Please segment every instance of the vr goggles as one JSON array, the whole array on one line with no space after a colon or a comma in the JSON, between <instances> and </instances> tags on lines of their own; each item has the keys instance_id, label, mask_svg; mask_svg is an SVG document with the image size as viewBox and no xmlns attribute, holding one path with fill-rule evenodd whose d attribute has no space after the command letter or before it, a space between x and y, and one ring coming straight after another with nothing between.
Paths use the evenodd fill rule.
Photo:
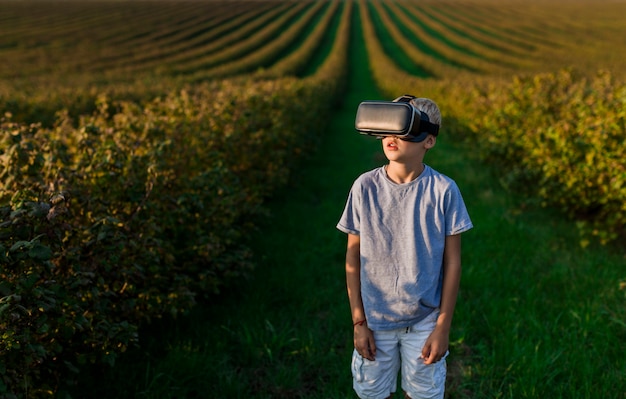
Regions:
<instances>
[{"instance_id":1,"label":"vr goggles","mask_svg":"<svg viewBox=\"0 0 626 399\"><path fill-rule=\"evenodd\" d=\"M365 101L360 103L357 110L355 125L356 130L362 134L381 137L386 136L396 136L403 140L413 142L421 142L430 134L437 136L439 128L439 125L430 122L427 114L414 108L409 102L415 96L405 95L392 101Z\"/></svg>"}]
</instances>

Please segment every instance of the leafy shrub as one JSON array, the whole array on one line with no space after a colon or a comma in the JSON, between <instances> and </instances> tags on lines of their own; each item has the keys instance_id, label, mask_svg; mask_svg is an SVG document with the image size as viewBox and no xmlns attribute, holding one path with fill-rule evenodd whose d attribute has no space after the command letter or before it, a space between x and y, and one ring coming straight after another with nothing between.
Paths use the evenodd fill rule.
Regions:
<instances>
[{"instance_id":1,"label":"leafy shrub","mask_svg":"<svg viewBox=\"0 0 626 399\"><path fill-rule=\"evenodd\" d=\"M473 130L480 133L484 158L504 171L503 181L509 186L540 198L543 205L557 207L578 220L583 232L597 237L604 243L614 240L625 233L626 216L626 168L624 161L626 154L623 143L626 139L626 86L616 83L609 73L601 72L591 78L579 76L567 69L560 72L515 79L512 84L495 88L483 93L474 114L483 116L474 120Z\"/></svg>"},{"instance_id":2,"label":"leafy shrub","mask_svg":"<svg viewBox=\"0 0 626 399\"><path fill-rule=\"evenodd\" d=\"M0 358L0 394L9 397L54 395L61 380L65 381L85 363L114 363L117 354L138 343L138 325L166 313L176 314L192 307L198 295L214 295L232 280L248 276L253 266L245 238L254 227L253 217L261 212L263 200L288 179L290 167L315 146L315 138L333 97L332 87L315 81L279 80L262 82L217 82L170 94L142 106L132 102L112 102L100 98L95 114L75 120L61 112L53 128L4 121L0 125L0 322Z\"/></svg>"},{"instance_id":3,"label":"leafy shrub","mask_svg":"<svg viewBox=\"0 0 626 399\"><path fill-rule=\"evenodd\" d=\"M263 200L288 179L290 170L306 155L312 152L329 113L344 88L352 4L346 2L332 52L311 78L253 81L246 78L202 84L172 93L162 89L173 81L160 82L155 87L118 85L103 91L125 101L115 101L77 89L60 98L41 93L37 98L14 102L11 92L4 112L17 112L17 124L9 118L0 122L0 359L0 398L57 396L61 382L67 384L84 363L114 364L117 354L139 343L138 325L167 313L176 314L192 307L198 296L216 294L227 285L250 274L254 265L245 239L254 227L254 216L263 212ZM38 109L43 110L43 124L26 125L24 121L39 120ZM65 109L50 122L60 103ZM96 110L92 115L79 117L87 109ZM170 93L151 100L154 93Z\"/></svg>"}]
</instances>

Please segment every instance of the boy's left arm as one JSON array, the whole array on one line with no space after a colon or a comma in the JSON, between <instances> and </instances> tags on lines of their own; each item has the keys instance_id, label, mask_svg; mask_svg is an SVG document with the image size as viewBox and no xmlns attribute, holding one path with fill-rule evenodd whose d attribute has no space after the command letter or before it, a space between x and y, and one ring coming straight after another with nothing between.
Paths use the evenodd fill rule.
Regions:
<instances>
[{"instance_id":1,"label":"boy's left arm","mask_svg":"<svg viewBox=\"0 0 626 399\"><path fill-rule=\"evenodd\" d=\"M435 329L428 338L422 350L422 356L425 364L431 364L439 361L447 353L449 342L449 335L460 283L461 273L461 235L456 235L446 236L445 241L443 264L443 282L440 312Z\"/></svg>"}]
</instances>

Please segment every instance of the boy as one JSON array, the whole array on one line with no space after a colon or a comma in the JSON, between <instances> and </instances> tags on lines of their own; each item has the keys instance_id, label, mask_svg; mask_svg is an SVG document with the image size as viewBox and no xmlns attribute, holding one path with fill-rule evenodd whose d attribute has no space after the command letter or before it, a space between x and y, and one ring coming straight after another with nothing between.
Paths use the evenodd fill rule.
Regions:
<instances>
[{"instance_id":1,"label":"boy","mask_svg":"<svg viewBox=\"0 0 626 399\"><path fill-rule=\"evenodd\" d=\"M388 164L363 174L354 182L337 228L348 235L346 258L346 282L354 329L354 349L352 361L353 387L360 398L389 398L395 393L398 373L401 369L402 387L407 398L443 398L444 394L450 328L461 275L461 233L473 227L456 182L422 163L426 152L434 147L441 122L441 115L437 105L431 99L403 96L385 105L401 102L409 104L417 119L408 134L387 133L375 130L366 133L381 137L383 149ZM382 114L374 112L374 119Z\"/></svg>"}]
</instances>

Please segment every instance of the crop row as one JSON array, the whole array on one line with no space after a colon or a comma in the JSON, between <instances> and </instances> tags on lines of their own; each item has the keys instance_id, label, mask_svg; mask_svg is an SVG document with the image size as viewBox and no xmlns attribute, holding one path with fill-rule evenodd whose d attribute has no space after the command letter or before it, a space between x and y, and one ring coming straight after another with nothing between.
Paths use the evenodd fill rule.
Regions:
<instances>
[{"instance_id":1,"label":"crop row","mask_svg":"<svg viewBox=\"0 0 626 399\"><path fill-rule=\"evenodd\" d=\"M87 80L91 76L109 81L120 80L131 81L139 74L150 74L159 76L192 75L193 81L203 77L204 71L235 61L269 47L273 49L263 57L257 55L258 61L248 63L252 68L261 67L283 55L285 48L305 30L314 25L321 9L328 6L327 2L280 2L242 3L236 7L231 3L192 3L168 15L162 10L169 11L170 4L153 3L149 15L136 15L138 11L122 18L110 3L102 3L103 14L96 18L87 14L82 23L59 24L33 17L35 23L40 22L43 26L28 33L18 22L29 17L25 14L18 14L21 18L7 28L6 38L11 43L0 52L11 62L0 64L0 76L36 79L38 75L45 74L47 78L72 74ZM97 33L77 36L82 32L116 32L115 35ZM85 6L85 14L91 10L92 6ZM23 68L13 68L17 64Z\"/></svg>"},{"instance_id":2,"label":"crop row","mask_svg":"<svg viewBox=\"0 0 626 399\"><path fill-rule=\"evenodd\" d=\"M162 27L161 34L138 31L134 42L138 47L136 54L122 58L103 58L74 55L66 68L78 65L85 70L66 79L67 71L56 76L53 72L38 78L38 71L25 68L12 68L33 75L29 80L0 81L0 101L5 103L4 110L12 113L15 120L42 121L49 126L56 110L66 108L74 116L93 111L92 104L97 95L106 94L110 97L139 101L162 94L182 84L254 71L263 71L258 77L276 77L314 71L309 62L319 51L322 40L332 40L336 27L338 4L334 2L296 2L259 3L255 7L246 2L246 8L235 15L230 11L217 7L213 18L209 18L212 14L203 15L205 19L212 21L212 29L200 32L195 21L190 29L183 23L186 19L179 15L169 27ZM154 13L158 16L156 25L162 24L161 13ZM147 36L152 40L151 45L142 44ZM13 57L13 62L20 64L19 57ZM174 37L178 38L176 44L169 42ZM55 60L41 61L45 64Z\"/></svg>"},{"instance_id":3,"label":"crop row","mask_svg":"<svg viewBox=\"0 0 626 399\"><path fill-rule=\"evenodd\" d=\"M17 2L3 2L2 41L0 45L0 78L41 85L67 86L147 79L160 80L182 75L194 80L221 76L232 67L225 65L247 57L246 66L232 72L242 73L269 66L290 54L308 34L314 30L329 8L328 2L296 2L274 1L232 3L218 1L207 3L196 2L179 4L163 2L118 5L106 2L86 3L70 2L60 7L53 3L43 3L35 11ZM559 8L535 3L524 7L514 3L492 3L486 0L480 6L468 1L451 2L374 0L366 2L379 36L389 35L415 63L430 75L445 79L469 72L482 75L510 75L517 72L538 72L554 70L554 65L568 63L590 66L606 60L607 66L615 66L618 57L607 55L609 47L617 54L623 45L618 39L620 26L613 15L625 10L618 4L584 8L577 4ZM584 26L577 17L583 13L587 16ZM582 52L594 57L576 57Z\"/></svg>"},{"instance_id":4,"label":"crop row","mask_svg":"<svg viewBox=\"0 0 626 399\"><path fill-rule=\"evenodd\" d=\"M340 3L338 0L332 0L330 7L321 20L316 25L314 29L306 36L304 41L292 52L287 56L282 58L277 62L268 68L257 71L256 76L259 78L265 78L287 76L303 76L306 70L314 70L314 66L312 61L316 52L322 45L323 40L329 33L336 31L332 23L339 18L337 16Z\"/></svg>"},{"instance_id":5,"label":"crop row","mask_svg":"<svg viewBox=\"0 0 626 399\"><path fill-rule=\"evenodd\" d=\"M192 61L196 58L218 53L222 50L238 43L253 34L285 11L289 4L284 4L279 6L272 7L267 10L260 8L254 8L234 17L214 22L216 26L205 32L189 32L186 28L183 32L186 36L169 45L165 44L157 47L154 42L147 42L145 50L134 54L134 58L127 58L120 62L112 64L113 68L123 67L130 71L136 71L156 69L160 69L165 66L172 68L177 65Z\"/></svg>"},{"instance_id":6,"label":"crop row","mask_svg":"<svg viewBox=\"0 0 626 399\"><path fill-rule=\"evenodd\" d=\"M253 265L244 239L254 228L254 220L262 210L263 199L284 182L295 162L312 149L333 105L343 91L346 74L352 3L338 3L341 14L330 52L316 72L306 79L229 80L195 85L142 104L126 101L113 102L101 98L96 112L75 122L62 113L52 128L3 121L1 125L0 164L0 193L2 222L0 226L0 323L3 333L0 342L0 397L51 397L85 363L114 363L116 355L139 342L138 325L164 314L175 314L191 308L197 299L219 291L233 279L247 276Z\"/></svg>"},{"instance_id":7,"label":"crop row","mask_svg":"<svg viewBox=\"0 0 626 399\"><path fill-rule=\"evenodd\" d=\"M529 57L527 50L523 45L510 40L500 32L494 35L487 35L468 21L461 22L458 14L447 18L443 15L441 7L418 7L414 4L407 4L404 11L415 18L419 18L422 27L418 31L422 37L427 38L433 48L439 49L446 58L466 64L469 68L484 72L497 71L501 69L513 70L525 67ZM402 12L400 8L395 12Z\"/></svg>"},{"instance_id":8,"label":"crop row","mask_svg":"<svg viewBox=\"0 0 626 399\"><path fill-rule=\"evenodd\" d=\"M313 7L309 8L297 21L287 28L283 30L282 34L270 43L266 45L264 44L265 38L254 34L256 50L248 53L236 59L230 58L230 61L224 62L213 68L206 70L205 65L197 71L191 74L190 79L194 81L235 75L253 71L256 68L263 68L273 64L294 42L303 32L308 25L323 7L329 4L325 2L315 2ZM330 11L337 10L334 6ZM190 65L192 71L195 65Z\"/></svg>"},{"instance_id":9,"label":"crop row","mask_svg":"<svg viewBox=\"0 0 626 399\"><path fill-rule=\"evenodd\" d=\"M263 47L269 42L275 40L283 30L288 29L295 18L299 15L306 23L323 4L317 2L315 6L311 7L311 3L296 3L288 11L278 17L271 20L256 30L253 34L215 54L195 58L183 64L179 64L174 68L173 72L177 74L192 74L197 72L201 74L207 69L237 61L241 57L248 57L258 53L258 49ZM301 26L299 23L296 27L296 32ZM303 10L305 15L300 15Z\"/></svg>"},{"instance_id":10,"label":"crop row","mask_svg":"<svg viewBox=\"0 0 626 399\"><path fill-rule=\"evenodd\" d=\"M508 61L511 64L508 69L504 67L506 62L511 59L508 52L502 51L497 58L488 48L479 48L474 40L464 40L458 35L452 38L449 29L441 24L437 25L437 35L432 34L434 22L429 16L424 14L423 10L407 5L403 7L391 2L372 1L374 8L369 12L372 17L377 16L381 18L382 24L377 30L377 36L381 36L381 30L387 30L393 39L414 63L427 70L432 77L454 76L460 73L466 72L495 74L499 72L517 70L526 62L518 58L513 61ZM496 57L499 62L492 62Z\"/></svg>"},{"instance_id":11,"label":"crop row","mask_svg":"<svg viewBox=\"0 0 626 399\"><path fill-rule=\"evenodd\" d=\"M29 14L33 7L26 7L22 4L3 4L3 10L16 8L15 17L3 26L4 36L10 45L3 50L6 59L26 67L25 73L36 73L38 69L47 66L61 67L71 71L80 71L84 66L97 67L101 62L106 67L107 59L120 60L120 56L145 52L147 43L150 48L158 48L162 40L184 27L187 32L194 32L195 22L190 20L194 15L206 18L206 8L185 6L176 7L170 3L158 4L143 4L139 7L132 4L125 4L123 8L109 3L75 3L71 2L62 6L52 3L42 3L37 9L46 13L46 17ZM222 15L228 10L216 3L210 15ZM28 64L26 60L37 57L46 64Z\"/></svg>"},{"instance_id":12,"label":"crop row","mask_svg":"<svg viewBox=\"0 0 626 399\"><path fill-rule=\"evenodd\" d=\"M215 15L211 18L203 18L198 22L182 21L176 24L165 22L162 28L156 27L153 33L140 35L133 40L126 40L122 37L112 37L113 41L108 42L112 53L103 55L95 59L86 58L81 62L86 72L97 72L113 70L137 71L154 68L160 62L166 61L170 63L180 57L184 56L191 50L208 53L226 45L229 41L221 40L221 36L236 29L242 35L246 34L247 29L238 29L241 25L253 31L274 15L264 13L268 10L259 7L248 10L244 10L220 12L220 8L211 12ZM272 10L277 14L281 11L282 7L273 7ZM184 29L180 28L179 24L183 24ZM238 39L234 37L231 42Z\"/></svg>"}]
</instances>

